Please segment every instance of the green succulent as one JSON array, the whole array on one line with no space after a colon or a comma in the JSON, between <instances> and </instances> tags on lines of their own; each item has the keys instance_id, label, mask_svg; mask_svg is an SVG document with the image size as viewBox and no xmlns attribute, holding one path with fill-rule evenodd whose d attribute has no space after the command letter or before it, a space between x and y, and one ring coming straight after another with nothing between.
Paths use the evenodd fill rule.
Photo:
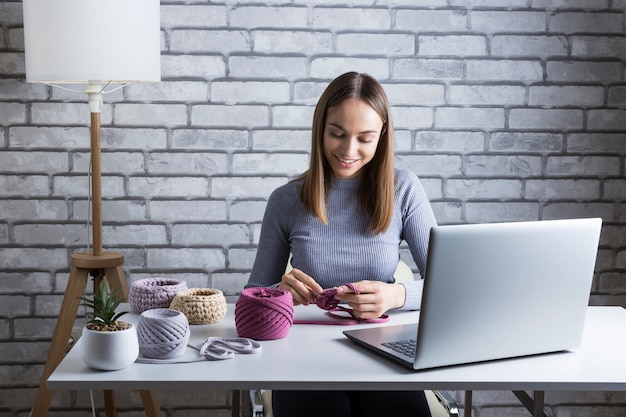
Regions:
<instances>
[{"instance_id":1,"label":"green succulent","mask_svg":"<svg viewBox=\"0 0 626 417\"><path fill-rule=\"evenodd\" d=\"M83 302L80 304L90 310L86 314L88 325L94 325L95 327L108 329L111 330L115 328L117 320L128 312L115 312L122 300L118 295L120 288L116 289L109 294L107 290L107 285L104 279L99 283L98 291L94 293L92 297L78 297Z\"/></svg>"}]
</instances>

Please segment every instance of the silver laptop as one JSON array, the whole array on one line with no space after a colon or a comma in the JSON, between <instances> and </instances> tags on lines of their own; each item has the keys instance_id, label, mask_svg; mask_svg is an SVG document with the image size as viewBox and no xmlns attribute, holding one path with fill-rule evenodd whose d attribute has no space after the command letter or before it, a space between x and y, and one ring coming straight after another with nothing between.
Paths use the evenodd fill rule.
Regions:
<instances>
[{"instance_id":1,"label":"silver laptop","mask_svg":"<svg viewBox=\"0 0 626 417\"><path fill-rule=\"evenodd\" d=\"M419 324L362 328L343 332L347 337L356 342L416 370L567 350L580 346L593 277L602 222L600 218L481 224L436 226L431 233Z\"/></svg>"}]
</instances>

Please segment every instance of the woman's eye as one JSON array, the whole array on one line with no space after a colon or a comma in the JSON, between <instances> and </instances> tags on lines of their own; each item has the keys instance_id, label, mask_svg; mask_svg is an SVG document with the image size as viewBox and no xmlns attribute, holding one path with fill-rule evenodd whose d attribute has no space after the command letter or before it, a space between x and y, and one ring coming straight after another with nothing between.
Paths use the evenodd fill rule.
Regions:
<instances>
[{"instance_id":1,"label":"woman's eye","mask_svg":"<svg viewBox=\"0 0 626 417\"><path fill-rule=\"evenodd\" d=\"M335 132L331 131L330 134L330 135L334 137L339 138L343 137L343 133L339 132Z\"/></svg>"}]
</instances>

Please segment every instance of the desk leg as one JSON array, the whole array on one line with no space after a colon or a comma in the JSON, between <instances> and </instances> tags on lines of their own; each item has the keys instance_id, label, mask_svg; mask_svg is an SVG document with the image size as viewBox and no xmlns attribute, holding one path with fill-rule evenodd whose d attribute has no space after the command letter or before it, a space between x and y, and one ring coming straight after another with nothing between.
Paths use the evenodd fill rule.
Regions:
<instances>
[{"instance_id":1,"label":"desk leg","mask_svg":"<svg viewBox=\"0 0 626 417\"><path fill-rule=\"evenodd\" d=\"M528 411L532 413L533 417L547 417L543 410L544 406L544 401L545 395L544 391L533 391L533 399L524 391L512 391L516 396L525 407Z\"/></svg>"},{"instance_id":2,"label":"desk leg","mask_svg":"<svg viewBox=\"0 0 626 417\"><path fill-rule=\"evenodd\" d=\"M241 393L241 417L250 417L251 415L251 410L250 391L248 390L242 390Z\"/></svg>"},{"instance_id":3,"label":"desk leg","mask_svg":"<svg viewBox=\"0 0 626 417\"><path fill-rule=\"evenodd\" d=\"M240 416L240 412L241 400L242 391L238 390L232 390L232 409L231 416L234 417L238 417Z\"/></svg>"},{"instance_id":4,"label":"desk leg","mask_svg":"<svg viewBox=\"0 0 626 417\"><path fill-rule=\"evenodd\" d=\"M160 417L161 413L160 412L160 407L154 391L148 390L141 390L140 393L146 415L148 417Z\"/></svg>"},{"instance_id":5,"label":"desk leg","mask_svg":"<svg viewBox=\"0 0 626 417\"><path fill-rule=\"evenodd\" d=\"M108 417L116 417L115 400L115 396L114 391L110 390L106 390L103 392L104 400L104 404L105 416Z\"/></svg>"},{"instance_id":6,"label":"desk leg","mask_svg":"<svg viewBox=\"0 0 626 417\"><path fill-rule=\"evenodd\" d=\"M464 417L471 417L472 411L472 392L471 390L467 390L465 391L464 410Z\"/></svg>"}]
</instances>

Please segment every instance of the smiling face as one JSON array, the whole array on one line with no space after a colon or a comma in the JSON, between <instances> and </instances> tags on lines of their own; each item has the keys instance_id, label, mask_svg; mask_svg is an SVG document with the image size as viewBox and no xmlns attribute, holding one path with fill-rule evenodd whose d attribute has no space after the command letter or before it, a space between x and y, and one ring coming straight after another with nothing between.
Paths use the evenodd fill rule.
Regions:
<instances>
[{"instance_id":1,"label":"smiling face","mask_svg":"<svg viewBox=\"0 0 626 417\"><path fill-rule=\"evenodd\" d=\"M374 158L379 141L381 132L383 128L383 121L376 111L364 101L357 99L346 99L338 105L329 109L327 115L323 138L323 150L325 158L332 170L334 178L343 179L354 178L360 174L362 168Z\"/></svg>"}]
</instances>

